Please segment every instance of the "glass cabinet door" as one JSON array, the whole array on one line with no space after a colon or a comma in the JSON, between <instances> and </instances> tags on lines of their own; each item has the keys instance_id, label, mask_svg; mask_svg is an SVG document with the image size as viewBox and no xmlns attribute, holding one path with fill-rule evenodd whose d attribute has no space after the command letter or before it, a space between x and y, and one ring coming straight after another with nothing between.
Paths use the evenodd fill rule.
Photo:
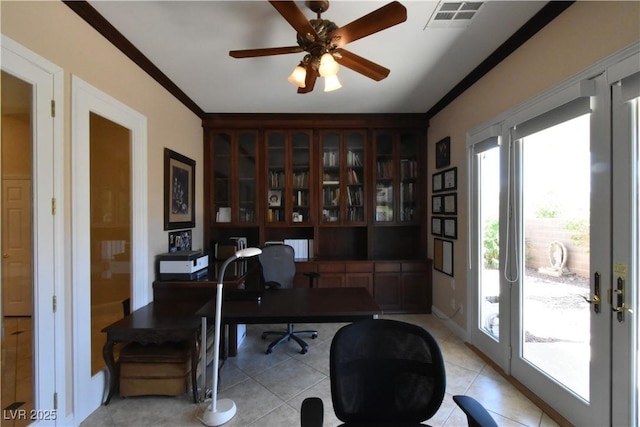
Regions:
<instances>
[{"instance_id":1,"label":"glass cabinet door","mask_svg":"<svg viewBox=\"0 0 640 427\"><path fill-rule=\"evenodd\" d=\"M418 140L418 136L414 133L404 133L400 135L399 147L400 161L400 173L399 218L399 222L416 222L418 217L417 190Z\"/></svg>"},{"instance_id":2,"label":"glass cabinet door","mask_svg":"<svg viewBox=\"0 0 640 427\"><path fill-rule=\"evenodd\" d=\"M238 221L241 223L249 223L257 221L257 203L256 188L257 178L256 174L257 166L257 136L255 132L241 132L238 136L238 147L237 151L238 155L237 163L238 187L238 196L239 216Z\"/></svg>"},{"instance_id":3,"label":"glass cabinet door","mask_svg":"<svg viewBox=\"0 0 640 427\"><path fill-rule=\"evenodd\" d=\"M291 140L291 157L292 161L291 174L291 193L292 207L291 220L293 224L309 223L311 220L310 216L311 212L310 177L310 166L311 162L310 153L311 135L307 132L293 132Z\"/></svg>"},{"instance_id":4,"label":"glass cabinet door","mask_svg":"<svg viewBox=\"0 0 640 427\"><path fill-rule=\"evenodd\" d=\"M214 157L214 202L215 222L222 223L226 223L231 222L232 199L231 198L232 192L231 188L232 184L231 180L232 150L232 133L219 132L215 134L213 143Z\"/></svg>"},{"instance_id":5,"label":"glass cabinet door","mask_svg":"<svg viewBox=\"0 0 640 427\"><path fill-rule=\"evenodd\" d=\"M346 168L347 209L345 221L349 223L361 223L365 222L365 172L364 164L365 156L365 136L363 132L348 132L345 137L346 153Z\"/></svg>"},{"instance_id":6,"label":"glass cabinet door","mask_svg":"<svg viewBox=\"0 0 640 427\"><path fill-rule=\"evenodd\" d=\"M336 132L327 132L322 135L321 145L322 165L322 223L339 223L341 219L340 216L341 211L340 186L341 181L340 166L340 134Z\"/></svg>"},{"instance_id":7,"label":"glass cabinet door","mask_svg":"<svg viewBox=\"0 0 640 427\"><path fill-rule=\"evenodd\" d=\"M279 132L272 132L267 135L267 192L266 196L267 214L267 223L283 223L286 221L285 208L286 201L285 190L285 184L286 176L285 171L286 149L286 137L285 133Z\"/></svg>"},{"instance_id":8,"label":"glass cabinet door","mask_svg":"<svg viewBox=\"0 0 640 427\"><path fill-rule=\"evenodd\" d=\"M389 133L377 133L375 139L376 178L375 181L375 222L393 222L395 214L394 209L394 188L393 184L394 170L394 146L393 135Z\"/></svg>"}]
</instances>

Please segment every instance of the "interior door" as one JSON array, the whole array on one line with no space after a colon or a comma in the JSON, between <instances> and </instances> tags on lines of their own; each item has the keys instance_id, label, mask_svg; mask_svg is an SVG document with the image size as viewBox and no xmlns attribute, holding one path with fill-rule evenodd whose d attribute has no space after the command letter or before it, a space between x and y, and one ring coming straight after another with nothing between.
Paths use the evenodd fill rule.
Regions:
<instances>
[{"instance_id":1,"label":"interior door","mask_svg":"<svg viewBox=\"0 0 640 427\"><path fill-rule=\"evenodd\" d=\"M149 303L146 215L146 119L138 113L74 76L72 91L74 95L72 102L72 194L73 198L72 213L73 280L74 372L74 410L78 423L101 405L108 382L102 352L105 336L100 330L124 316L123 302L129 298L131 311Z\"/></svg>"},{"instance_id":2,"label":"interior door","mask_svg":"<svg viewBox=\"0 0 640 427\"><path fill-rule=\"evenodd\" d=\"M583 96L544 112L520 120L508 129L510 139L512 198L509 203L514 225L507 237L512 249L508 253L512 264L511 323L511 374L576 425L608 425L610 421L610 381L611 317L601 299L610 286L611 262L611 175L611 142L607 134L608 126L602 114L610 103L603 92L592 113L590 96Z\"/></svg>"},{"instance_id":3,"label":"interior door","mask_svg":"<svg viewBox=\"0 0 640 427\"><path fill-rule=\"evenodd\" d=\"M31 195L31 181L29 177L25 179L2 179L2 206L3 210L2 219L2 290L3 302L2 311L4 316L12 316L31 317L33 312L32 291L32 280Z\"/></svg>"}]
</instances>

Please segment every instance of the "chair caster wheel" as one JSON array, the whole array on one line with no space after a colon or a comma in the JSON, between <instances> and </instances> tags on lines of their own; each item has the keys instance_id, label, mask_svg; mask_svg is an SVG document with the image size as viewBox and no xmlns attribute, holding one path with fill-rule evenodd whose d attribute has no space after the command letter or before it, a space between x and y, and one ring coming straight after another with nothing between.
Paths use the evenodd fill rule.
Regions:
<instances>
[{"instance_id":1,"label":"chair caster wheel","mask_svg":"<svg viewBox=\"0 0 640 427\"><path fill-rule=\"evenodd\" d=\"M317 333L313 333L311 336L312 339L316 339L318 336L318 334Z\"/></svg>"},{"instance_id":2,"label":"chair caster wheel","mask_svg":"<svg viewBox=\"0 0 640 427\"><path fill-rule=\"evenodd\" d=\"M267 336L266 334L262 334L261 337L262 340L265 340Z\"/></svg>"},{"instance_id":3,"label":"chair caster wheel","mask_svg":"<svg viewBox=\"0 0 640 427\"><path fill-rule=\"evenodd\" d=\"M266 354L268 355L272 353L274 351L271 349L267 349L265 353Z\"/></svg>"},{"instance_id":4,"label":"chair caster wheel","mask_svg":"<svg viewBox=\"0 0 640 427\"><path fill-rule=\"evenodd\" d=\"M300 354L306 354L308 352L308 348L303 348L300 352Z\"/></svg>"}]
</instances>

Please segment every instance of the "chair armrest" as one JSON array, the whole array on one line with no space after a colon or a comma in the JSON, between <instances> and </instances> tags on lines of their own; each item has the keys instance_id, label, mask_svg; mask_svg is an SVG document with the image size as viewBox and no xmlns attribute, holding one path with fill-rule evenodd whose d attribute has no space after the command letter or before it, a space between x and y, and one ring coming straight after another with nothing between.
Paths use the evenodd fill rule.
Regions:
<instances>
[{"instance_id":1,"label":"chair armrest","mask_svg":"<svg viewBox=\"0 0 640 427\"><path fill-rule=\"evenodd\" d=\"M323 423L323 419L324 411L323 402L320 398L316 397L311 397L303 400L301 407L301 427L322 427Z\"/></svg>"},{"instance_id":2,"label":"chair armrest","mask_svg":"<svg viewBox=\"0 0 640 427\"><path fill-rule=\"evenodd\" d=\"M467 417L469 427L497 427L497 424L488 412L478 401L471 397L462 395L456 395L452 398L459 407L460 407Z\"/></svg>"}]
</instances>

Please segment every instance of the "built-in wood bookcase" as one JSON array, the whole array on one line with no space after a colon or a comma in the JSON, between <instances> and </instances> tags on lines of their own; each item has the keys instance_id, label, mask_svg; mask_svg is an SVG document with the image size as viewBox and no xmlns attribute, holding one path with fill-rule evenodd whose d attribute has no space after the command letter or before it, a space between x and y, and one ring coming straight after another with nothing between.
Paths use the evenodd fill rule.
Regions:
<instances>
[{"instance_id":1,"label":"built-in wood bookcase","mask_svg":"<svg viewBox=\"0 0 640 427\"><path fill-rule=\"evenodd\" d=\"M259 246L270 240L305 239L312 241L311 252L315 259L348 260L421 260L426 258L426 184L426 121L424 115L416 114L397 115L245 114L221 114L209 116L203 123L205 130L205 237L210 243L238 236L247 236L250 244Z\"/></svg>"},{"instance_id":2,"label":"built-in wood bookcase","mask_svg":"<svg viewBox=\"0 0 640 427\"><path fill-rule=\"evenodd\" d=\"M205 132L204 144L205 240L213 247L216 242L228 242L231 237L246 237L249 246L261 246L270 241L296 239L309 242L307 258L298 262L296 286L309 286L304 272L319 272L319 287L360 286L367 288L382 308L388 311L409 312L429 312L431 304L431 265L427 257L426 118L422 115L348 115L280 114L272 115L222 114L210 116L203 121Z\"/></svg>"}]
</instances>

